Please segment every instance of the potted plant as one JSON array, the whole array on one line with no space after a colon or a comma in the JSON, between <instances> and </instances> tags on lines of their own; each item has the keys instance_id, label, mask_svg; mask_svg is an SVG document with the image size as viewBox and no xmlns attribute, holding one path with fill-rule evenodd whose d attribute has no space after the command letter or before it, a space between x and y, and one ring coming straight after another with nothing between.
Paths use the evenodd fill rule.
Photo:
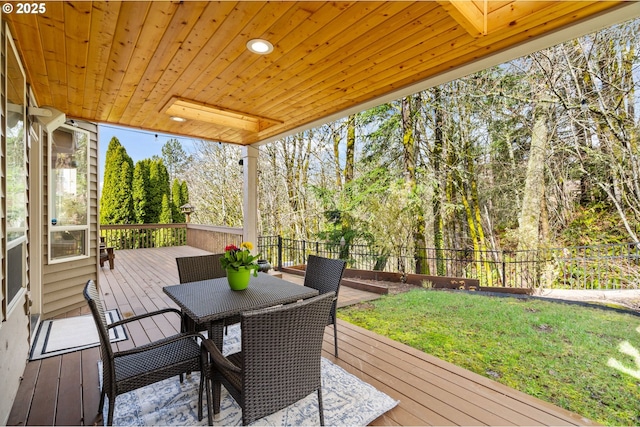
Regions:
<instances>
[{"instance_id":1,"label":"potted plant","mask_svg":"<svg viewBox=\"0 0 640 427\"><path fill-rule=\"evenodd\" d=\"M250 280L251 272L256 278L259 266L256 261L260 255L250 255L254 245L250 242L242 242L239 247L232 245L226 246L224 255L220 260L222 267L226 269L229 286L234 290L242 290L247 288Z\"/></svg>"}]
</instances>

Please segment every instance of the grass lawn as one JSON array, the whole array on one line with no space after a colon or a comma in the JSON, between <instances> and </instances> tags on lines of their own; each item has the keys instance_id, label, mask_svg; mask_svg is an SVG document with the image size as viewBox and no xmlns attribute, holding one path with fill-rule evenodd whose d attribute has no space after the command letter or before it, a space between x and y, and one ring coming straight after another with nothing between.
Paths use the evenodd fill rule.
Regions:
<instances>
[{"instance_id":1,"label":"grass lawn","mask_svg":"<svg viewBox=\"0 0 640 427\"><path fill-rule=\"evenodd\" d=\"M606 425L640 425L640 317L612 311L531 299L491 297L480 294L417 289L412 291L338 310L338 317L516 389Z\"/></svg>"}]
</instances>

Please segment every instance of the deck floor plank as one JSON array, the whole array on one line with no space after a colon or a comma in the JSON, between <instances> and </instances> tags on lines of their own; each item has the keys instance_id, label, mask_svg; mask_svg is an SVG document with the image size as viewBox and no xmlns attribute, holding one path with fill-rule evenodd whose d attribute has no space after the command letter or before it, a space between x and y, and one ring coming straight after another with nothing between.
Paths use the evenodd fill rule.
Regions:
<instances>
[{"instance_id":1,"label":"deck floor plank","mask_svg":"<svg viewBox=\"0 0 640 427\"><path fill-rule=\"evenodd\" d=\"M396 362L404 353L390 346L383 346L379 342L369 343L361 340L357 341L345 333L345 341L351 341L355 348L355 358L373 364L367 372L378 372L382 375L394 375L396 380L425 393L421 400L425 399L432 402L430 406L434 408L439 406L445 409L455 403L454 411L459 411L460 403L464 403L464 405L476 420L475 424L502 425L526 425L535 424L536 420L523 416L506 408L481 394L479 390L471 391L457 384L433 374L427 364L417 359L412 363L413 367L409 372L396 366ZM360 333L357 337L363 337ZM414 397L414 391L410 391ZM349 332L349 328L344 328Z\"/></svg>"},{"instance_id":2,"label":"deck floor plank","mask_svg":"<svg viewBox=\"0 0 640 427\"><path fill-rule=\"evenodd\" d=\"M323 356L400 402L397 406L370 423L378 426L417 425L594 425L589 420L417 350L338 319L339 358L334 358L333 327L326 328L323 346ZM79 352L28 363L8 425L93 425L102 421L98 412L99 394L97 362L100 358L99 346ZM162 292L162 287L179 283L175 257L207 254L206 251L186 246L137 250L116 251L115 269L101 268L99 280L100 289L107 309L118 308L124 318L176 305ZM174 334L179 330L179 319L172 312L131 324L128 328L129 339L113 344L116 349L121 350ZM357 291L347 288L341 293L340 306L359 298ZM89 314L88 307L82 307L66 315ZM286 279L302 284L301 277L284 275ZM361 296L362 300L373 298L368 294Z\"/></svg>"},{"instance_id":3,"label":"deck floor plank","mask_svg":"<svg viewBox=\"0 0 640 427\"><path fill-rule=\"evenodd\" d=\"M82 396L82 358L80 352L73 352L62 355L56 410L55 425L81 425L83 420Z\"/></svg>"},{"instance_id":4,"label":"deck floor plank","mask_svg":"<svg viewBox=\"0 0 640 427\"><path fill-rule=\"evenodd\" d=\"M83 425L95 425L98 421L98 409L100 397L99 381L98 368L97 364L100 359L100 352L99 347L82 350L82 393Z\"/></svg>"},{"instance_id":5,"label":"deck floor plank","mask_svg":"<svg viewBox=\"0 0 640 427\"><path fill-rule=\"evenodd\" d=\"M33 398L41 364L41 360L37 360L28 363L23 374L22 379L7 422L7 425L27 425L28 418Z\"/></svg>"},{"instance_id":6,"label":"deck floor plank","mask_svg":"<svg viewBox=\"0 0 640 427\"><path fill-rule=\"evenodd\" d=\"M42 360L36 384L30 411L27 420L27 425L55 425L55 417L58 389L58 381L62 356L47 358Z\"/></svg>"}]
</instances>

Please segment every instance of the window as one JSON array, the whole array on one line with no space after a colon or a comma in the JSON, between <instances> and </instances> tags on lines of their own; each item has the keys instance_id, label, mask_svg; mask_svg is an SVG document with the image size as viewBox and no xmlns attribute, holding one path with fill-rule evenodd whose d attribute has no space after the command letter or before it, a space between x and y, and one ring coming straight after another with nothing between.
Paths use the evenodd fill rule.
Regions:
<instances>
[{"instance_id":1,"label":"window","mask_svg":"<svg viewBox=\"0 0 640 427\"><path fill-rule=\"evenodd\" d=\"M89 177L88 159L89 133L80 129L67 125L63 125L48 134L49 150L49 257L50 262L58 262L89 256L88 246L89 228L89 193L88 189Z\"/></svg>"},{"instance_id":2,"label":"window","mask_svg":"<svg viewBox=\"0 0 640 427\"><path fill-rule=\"evenodd\" d=\"M6 85L6 126L5 130L6 140L5 160L6 164L6 212L7 242L5 258L7 265L7 273L6 288L2 290L6 298L7 311L11 310L18 300L25 286L26 276L25 272L27 217L27 149L25 120L26 116L26 79L8 28L6 30L5 48L6 54L6 67L5 71Z\"/></svg>"}]
</instances>

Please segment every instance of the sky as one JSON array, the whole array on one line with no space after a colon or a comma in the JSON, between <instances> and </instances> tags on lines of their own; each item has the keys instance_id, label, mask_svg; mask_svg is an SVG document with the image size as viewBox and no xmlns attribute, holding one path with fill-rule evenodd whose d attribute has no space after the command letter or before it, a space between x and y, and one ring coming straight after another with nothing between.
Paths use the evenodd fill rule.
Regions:
<instances>
[{"instance_id":1,"label":"sky","mask_svg":"<svg viewBox=\"0 0 640 427\"><path fill-rule=\"evenodd\" d=\"M109 143L114 136L120 141L135 164L136 162L156 155L162 157L162 147L169 139L174 138L179 140L184 150L188 153L192 152L194 144L194 139L185 137L144 131L136 129L101 124L98 126L99 150L98 156L99 166L99 179L101 183L103 178L106 153Z\"/></svg>"}]
</instances>

